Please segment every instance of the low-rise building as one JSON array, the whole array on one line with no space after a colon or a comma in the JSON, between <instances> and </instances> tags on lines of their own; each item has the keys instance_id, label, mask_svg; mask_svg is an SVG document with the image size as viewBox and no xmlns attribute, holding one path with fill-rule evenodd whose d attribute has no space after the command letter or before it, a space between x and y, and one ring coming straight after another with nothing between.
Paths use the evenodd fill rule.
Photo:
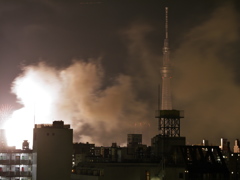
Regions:
<instances>
[{"instance_id":1,"label":"low-rise building","mask_svg":"<svg viewBox=\"0 0 240 180\"><path fill-rule=\"evenodd\" d=\"M5 147L0 149L0 179L3 180L32 180L32 159L33 161L32 154L32 150L29 149L27 141L24 141L23 144L24 149L16 149L13 147Z\"/></svg>"}]
</instances>

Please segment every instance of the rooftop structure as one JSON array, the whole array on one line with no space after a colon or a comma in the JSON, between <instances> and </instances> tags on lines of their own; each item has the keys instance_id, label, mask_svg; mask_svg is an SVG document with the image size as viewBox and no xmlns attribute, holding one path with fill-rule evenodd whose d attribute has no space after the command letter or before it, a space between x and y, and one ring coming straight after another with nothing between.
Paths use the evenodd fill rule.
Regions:
<instances>
[{"instance_id":1,"label":"rooftop structure","mask_svg":"<svg viewBox=\"0 0 240 180\"><path fill-rule=\"evenodd\" d=\"M69 129L70 127L70 125L69 124L65 125L63 121L54 121L53 124L35 124L35 128L58 128Z\"/></svg>"}]
</instances>

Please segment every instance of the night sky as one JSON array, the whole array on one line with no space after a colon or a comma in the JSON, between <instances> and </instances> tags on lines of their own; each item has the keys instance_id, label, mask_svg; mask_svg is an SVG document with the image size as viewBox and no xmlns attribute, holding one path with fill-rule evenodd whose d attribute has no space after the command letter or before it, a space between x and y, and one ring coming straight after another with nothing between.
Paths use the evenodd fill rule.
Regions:
<instances>
[{"instance_id":1,"label":"night sky","mask_svg":"<svg viewBox=\"0 0 240 180\"><path fill-rule=\"evenodd\" d=\"M170 58L174 66L174 75L172 79L173 108L185 111L185 117L181 122L181 135L186 137L188 143L200 143L203 138L208 139L213 145L219 145L221 137L228 138L233 145L233 140L240 137L240 68L239 37L240 3L236 0L151 0L132 1L122 0L62 0L58 1L48 0L36 1L28 0L1 0L0 8L0 104L11 106L13 110L17 110L26 113L34 106L34 121L32 116L29 120L24 116L17 115L17 119L24 127L32 123L50 123L54 120L62 120L66 123L70 123L74 131L74 142L90 142L99 145L109 145L113 142L125 145L129 133L143 133L143 144L150 144L150 139L158 133L157 126L157 120L154 116L158 101L158 85L161 79L159 69L162 62L162 50L164 37L165 7L169 7L169 34ZM1 126L5 123L2 118Z\"/></svg>"}]
</instances>

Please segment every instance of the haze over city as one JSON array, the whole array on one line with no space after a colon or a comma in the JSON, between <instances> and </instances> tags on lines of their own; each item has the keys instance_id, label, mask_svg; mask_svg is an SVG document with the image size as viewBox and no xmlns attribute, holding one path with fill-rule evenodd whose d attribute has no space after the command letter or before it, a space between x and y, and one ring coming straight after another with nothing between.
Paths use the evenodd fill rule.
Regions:
<instances>
[{"instance_id":1,"label":"haze over city","mask_svg":"<svg viewBox=\"0 0 240 180\"><path fill-rule=\"evenodd\" d=\"M240 68L238 46L239 48L239 1L198 1L194 2L189 0L175 1L171 0L131 2L125 1L63 1L59 2L48 0L39 2L25 1L14 1L0 2L0 24L0 83L0 104L9 107L13 113L9 118L1 118L0 127L9 129L8 133L13 135L10 141L13 146L18 141L18 147L25 138L31 141L33 124L50 123L54 120L61 120L70 124L74 131L74 142L90 142L102 145L108 145L114 141L120 144L125 144L127 133L143 133L143 143L150 144L150 139L158 133L157 121L154 117L158 101L158 85L161 79L159 69L162 62L162 51L164 35L164 8L169 6L169 34L170 58L174 65L174 75L172 80L173 108L185 111L185 117L181 122L181 136L186 136L188 143L199 143L204 138L209 139L210 143L217 144L222 136L232 140L240 137L239 129L240 121L240 75L238 69Z\"/></svg>"}]
</instances>

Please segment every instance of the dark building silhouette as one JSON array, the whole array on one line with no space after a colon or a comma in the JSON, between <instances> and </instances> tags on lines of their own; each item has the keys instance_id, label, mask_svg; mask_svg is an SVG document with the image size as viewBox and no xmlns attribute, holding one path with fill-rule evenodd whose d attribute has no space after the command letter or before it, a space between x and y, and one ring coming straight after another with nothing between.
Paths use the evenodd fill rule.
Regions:
<instances>
[{"instance_id":1,"label":"dark building silhouette","mask_svg":"<svg viewBox=\"0 0 240 180\"><path fill-rule=\"evenodd\" d=\"M53 179L61 180L65 180L70 179L71 174L72 162L72 152L73 148L72 145L73 131L70 127L70 125L65 125L63 121L54 121L53 124L36 124L34 129L33 154L33 180L55 180Z\"/></svg>"}]
</instances>

